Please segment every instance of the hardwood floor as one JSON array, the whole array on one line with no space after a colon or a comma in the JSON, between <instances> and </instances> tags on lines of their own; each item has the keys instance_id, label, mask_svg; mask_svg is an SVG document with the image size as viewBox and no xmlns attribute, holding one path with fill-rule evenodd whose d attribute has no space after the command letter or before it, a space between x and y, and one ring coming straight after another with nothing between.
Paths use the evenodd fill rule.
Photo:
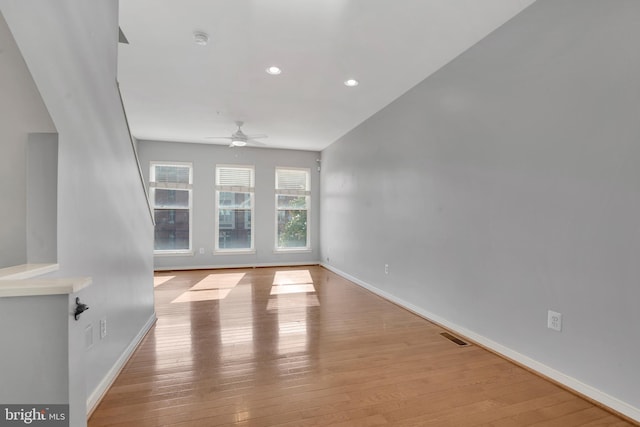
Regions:
<instances>
[{"instance_id":1,"label":"hardwood floor","mask_svg":"<svg viewBox=\"0 0 640 427\"><path fill-rule=\"evenodd\" d=\"M475 345L459 346L439 335L445 330L376 296L319 266L303 267L164 272L156 274L156 311L159 319L89 420L89 426L393 426L625 426L631 424L535 375Z\"/></svg>"}]
</instances>

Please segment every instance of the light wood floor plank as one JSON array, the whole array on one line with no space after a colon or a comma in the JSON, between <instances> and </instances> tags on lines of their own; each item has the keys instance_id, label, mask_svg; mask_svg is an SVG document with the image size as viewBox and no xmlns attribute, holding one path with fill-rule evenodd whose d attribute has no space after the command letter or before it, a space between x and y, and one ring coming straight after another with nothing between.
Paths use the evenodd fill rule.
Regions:
<instances>
[{"instance_id":1,"label":"light wood floor plank","mask_svg":"<svg viewBox=\"0 0 640 427\"><path fill-rule=\"evenodd\" d=\"M89 427L122 426L259 426L303 427L308 426L526 426L623 426L632 424L475 345L460 347L439 335L445 330L376 296L319 266L304 267L210 270L156 273L156 324L133 355L89 421Z\"/></svg>"}]
</instances>

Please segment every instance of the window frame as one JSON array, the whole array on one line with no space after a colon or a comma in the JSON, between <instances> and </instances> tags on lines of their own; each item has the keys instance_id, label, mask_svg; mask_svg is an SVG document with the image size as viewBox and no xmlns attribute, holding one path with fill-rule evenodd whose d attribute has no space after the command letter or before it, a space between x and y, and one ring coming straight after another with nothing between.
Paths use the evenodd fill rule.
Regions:
<instances>
[{"instance_id":1,"label":"window frame","mask_svg":"<svg viewBox=\"0 0 640 427\"><path fill-rule=\"evenodd\" d=\"M154 256L194 255L192 238L193 232L193 166L192 162L164 161L150 161L149 188L149 195L150 205L152 210L155 224L155 209L168 209L166 208L157 208L155 202L155 189L183 190L188 192L189 232L188 249L155 249L155 225L154 226ZM156 166L162 166L189 167L189 183L187 184L156 182L155 180Z\"/></svg>"},{"instance_id":2,"label":"window frame","mask_svg":"<svg viewBox=\"0 0 640 427\"><path fill-rule=\"evenodd\" d=\"M311 252L311 202L311 168L275 166L274 183L275 192L274 201L275 204L274 209L275 214L274 223L274 253L307 253ZM292 195L305 196L306 201L305 205L306 215L306 246L302 247L279 247L278 220L278 212L281 210L278 206L278 195ZM278 174L280 170L285 171L304 171L306 174L306 190L294 190L278 189Z\"/></svg>"},{"instance_id":3,"label":"window frame","mask_svg":"<svg viewBox=\"0 0 640 427\"><path fill-rule=\"evenodd\" d=\"M255 243L255 165L233 164L215 164L214 189L214 249L213 251L214 255L237 255L256 254ZM250 248L219 248L220 236L220 220L219 216L220 206L220 191L225 192L248 193L251 205L250 214L251 218L250 225ZM251 171L250 187L240 186L227 186L219 185L219 168L247 169ZM235 218L233 218L234 225L235 227Z\"/></svg>"}]
</instances>

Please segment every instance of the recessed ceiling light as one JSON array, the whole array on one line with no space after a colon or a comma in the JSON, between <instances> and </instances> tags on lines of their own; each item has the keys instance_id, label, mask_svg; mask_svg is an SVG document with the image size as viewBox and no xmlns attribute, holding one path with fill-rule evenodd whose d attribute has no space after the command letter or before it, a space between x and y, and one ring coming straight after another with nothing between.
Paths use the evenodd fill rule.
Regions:
<instances>
[{"instance_id":1,"label":"recessed ceiling light","mask_svg":"<svg viewBox=\"0 0 640 427\"><path fill-rule=\"evenodd\" d=\"M278 75L282 73L282 71L279 67L275 66L271 66L266 69L266 71L267 73L273 75Z\"/></svg>"},{"instance_id":2,"label":"recessed ceiling light","mask_svg":"<svg viewBox=\"0 0 640 427\"><path fill-rule=\"evenodd\" d=\"M205 33L201 31L197 31L195 32L194 33L194 40L195 44L202 46L206 46L208 44L209 38L208 34Z\"/></svg>"},{"instance_id":3,"label":"recessed ceiling light","mask_svg":"<svg viewBox=\"0 0 640 427\"><path fill-rule=\"evenodd\" d=\"M349 79L344 82L344 85L350 87L354 87L358 85L359 83L357 80L353 79Z\"/></svg>"}]
</instances>

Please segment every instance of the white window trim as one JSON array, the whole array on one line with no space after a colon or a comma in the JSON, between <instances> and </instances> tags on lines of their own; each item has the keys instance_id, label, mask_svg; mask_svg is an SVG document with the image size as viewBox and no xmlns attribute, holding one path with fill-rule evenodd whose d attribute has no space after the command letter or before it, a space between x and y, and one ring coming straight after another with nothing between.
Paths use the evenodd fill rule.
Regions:
<instances>
[{"instance_id":1,"label":"white window trim","mask_svg":"<svg viewBox=\"0 0 640 427\"><path fill-rule=\"evenodd\" d=\"M154 249L154 256L170 256L174 255L187 256L194 256L192 243L193 221L193 211L192 207L193 201L193 164L189 162L159 161L150 161L149 189L148 191L150 199L150 204L155 216L155 192L150 190L157 188L164 189L175 189L188 190L189 194L189 202L188 206L189 214L189 248L177 250L173 249L167 250L158 250ZM155 182L155 166L176 166L189 167L189 184L175 183L159 183Z\"/></svg>"},{"instance_id":2,"label":"white window trim","mask_svg":"<svg viewBox=\"0 0 640 427\"><path fill-rule=\"evenodd\" d=\"M275 194L274 199L275 207L274 230L274 248L273 252L276 254L307 253L312 252L311 245L311 238L310 225L312 220L311 215L311 168L289 167L283 167L279 166L275 168L274 182L275 186ZM307 201L306 206L307 215L306 246L304 247L278 247L278 236L278 195L295 195L306 196ZM309 190L281 190L277 189L277 179L279 170L292 170L305 171L307 174L307 182Z\"/></svg>"},{"instance_id":3,"label":"white window trim","mask_svg":"<svg viewBox=\"0 0 640 427\"><path fill-rule=\"evenodd\" d=\"M215 167L215 177L214 218L214 246L213 255L248 255L256 253L255 246L255 165L225 164L217 164ZM221 191L250 193L251 207L251 244L250 248L219 248L219 235L220 231L219 224L219 196ZM240 168L251 169L251 187L237 186L223 186L217 184L218 174L218 168Z\"/></svg>"}]
</instances>

